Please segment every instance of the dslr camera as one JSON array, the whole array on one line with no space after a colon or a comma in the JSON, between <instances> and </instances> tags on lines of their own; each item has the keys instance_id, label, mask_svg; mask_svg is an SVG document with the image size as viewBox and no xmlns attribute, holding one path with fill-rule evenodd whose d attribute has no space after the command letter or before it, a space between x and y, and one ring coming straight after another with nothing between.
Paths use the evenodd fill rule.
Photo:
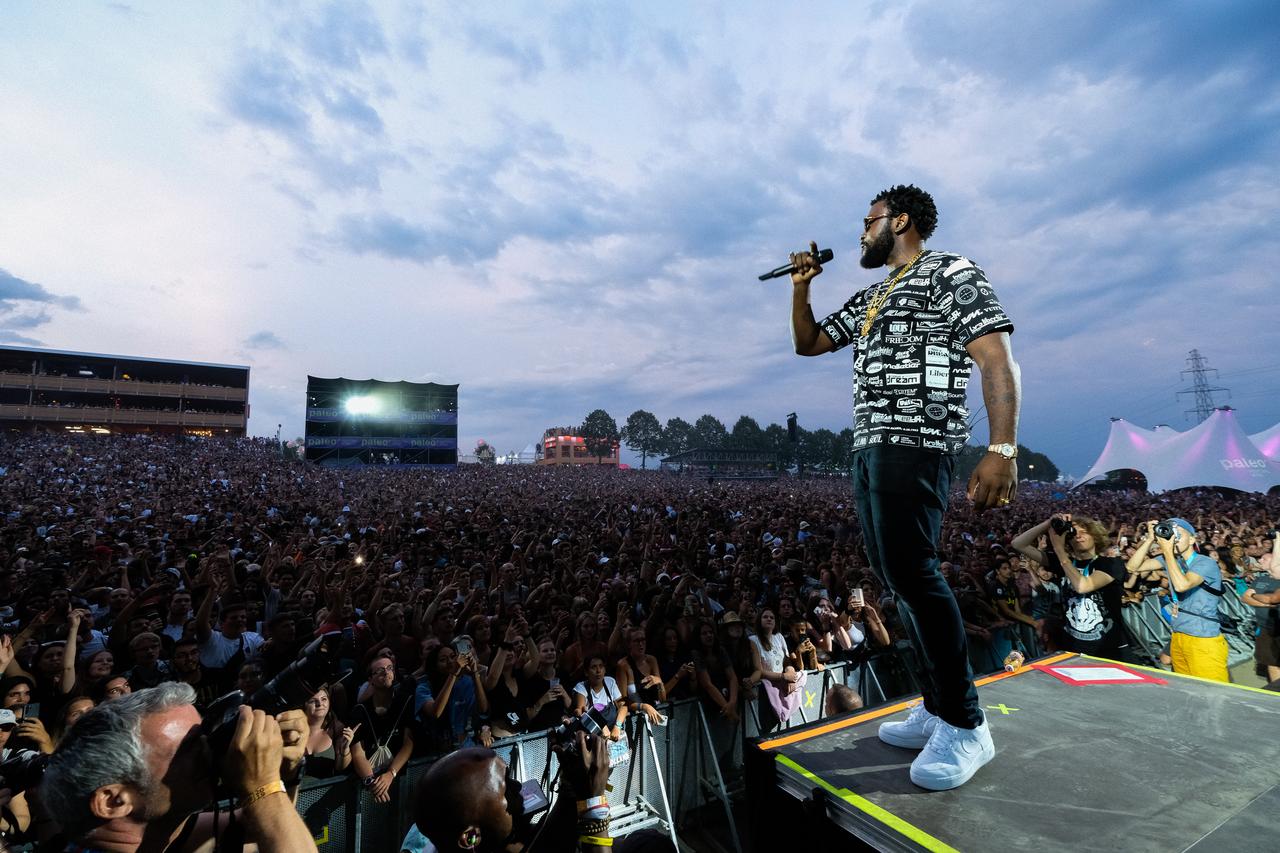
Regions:
<instances>
[{"instance_id":1,"label":"dslr camera","mask_svg":"<svg viewBox=\"0 0 1280 853\"><path fill-rule=\"evenodd\" d=\"M1161 521L1154 526L1153 532L1158 539L1169 540L1177 538L1177 526L1167 521Z\"/></svg>"},{"instance_id":2,"label":"dslr camera","mask_svg":"<svg viewBox=\"0 0 1280 853\"><path fill-rule=\"evenodd\" d=\"M212 702L204 713L202 721L210 748L216 757L227 754L237 724L240 706L246 704L273 716L288 710L302 708L306 701L324 684L336 679L344 633L336 631L319 636L300 651L299 657L272 679L251 695L235 690Z\"/></svg>"},{"instance_id":3,"label":"dslr camera","mask_svg":"<svg viewBox=\"0 0 1280 853\"><path fill-rule=\"evenodd\" d=\"M1056 516L1051 519L1050 525L1053 531L1059 535L1065 536L1069 538L1074 532L1074 525L1069 521Z\"/></svg>"},{"instance_id":4,"label":"dslr camera","mask_svg":"<svg viewBox=\"0 0 1280 853\"><path fill-rule=\"evenodd\" d=\"M569 753L577 754L577 732L583 730L594 737L602 737L604 727L613 727L617 724L618 706L612 702L602 707L598 706L590 708L580 716L568 719L561 725L550 730L550 739L553 744L559 744Z\"/></svg>"}]
</instances>

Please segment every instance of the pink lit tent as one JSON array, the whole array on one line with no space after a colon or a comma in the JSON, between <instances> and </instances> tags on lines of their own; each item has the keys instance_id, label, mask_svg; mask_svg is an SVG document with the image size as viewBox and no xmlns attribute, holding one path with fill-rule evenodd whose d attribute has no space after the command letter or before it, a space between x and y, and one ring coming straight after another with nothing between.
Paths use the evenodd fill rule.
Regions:
<instances>
[{"instance_id":1,"label":"pink lit tent","mask_svg":"<svg viewBox=\"0 0 1280 853\"><path fill-rule=\"evenodd\" d=\"M1254 444L1268 459L1280 461L1280 423L1262 432L1251 435L1250 439Z\"/></svg>"},{"instance_id":2,"label":"pink lit tent","mask_svg":"<svg viewBox=\"0 0 1280 853\"><path fill-rule=\"evenodd\" d=\"M1219 409L1197 427L1181 433L1168 428L1147 430L1120 419L1114 420L1108 441L1100 457L1082 480L1086 482L1113 470L1125 468L1142 471L1152 492L1195 486L1221 486L1248 492L1265 492L1280 484L1280 462L1268 459L1241 429L1232 410Z\"/></svg>"}]
</instances>

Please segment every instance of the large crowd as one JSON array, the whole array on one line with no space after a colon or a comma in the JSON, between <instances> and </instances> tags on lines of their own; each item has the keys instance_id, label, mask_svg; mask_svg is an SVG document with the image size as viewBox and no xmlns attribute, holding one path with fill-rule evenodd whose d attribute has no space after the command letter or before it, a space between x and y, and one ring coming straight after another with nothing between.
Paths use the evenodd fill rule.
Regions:
<instances>
[{"instance_id":1,"label":"large crowd","mask_svg":"<svg viewBox=\"0 0 1280 853\"><path fill-rule=\"evenodd\" d=\"M618 709L605 734L625 751L624 720L633 714L661 722L667 701L696 696L709 716L735 723L750 705L768 729L807 671L899 648L902 635L893 600L866 562L847 479L714 482L675 474L556 466L465 466L453 471L323 469L283 458L275 441L110 436L7 435L0 443L0 738L4 761L54 751L70 727L95 705L171 680L193 686L200 709L234 688L252 696L297 658L304 645L326 634L339 644L343 675L318 685L307 703L307 775L355 774L384 802L408 760L548 728L596 706ZM1024 555L1053 544L1038 527L1060 512L1093 521L1099 553L1129 561L1148 519L1183 517L1199 531L1200 546L1242 590L1269 575L1280 497L1191 490L1161 496L1027 483L1011 506L978 514L957 491L947 516L938 557L959 599L976 671L992 671L1014 647L1031 654L1072 646L1061 615L1061 577ZM21 838L45 833L20 794L0 792L0 833ZM1167 576L1152 571L1117 578L1124 603L1167 594ZM846 692L832 695L848 709L860 701Z\"/></svg>"}]
</instances>

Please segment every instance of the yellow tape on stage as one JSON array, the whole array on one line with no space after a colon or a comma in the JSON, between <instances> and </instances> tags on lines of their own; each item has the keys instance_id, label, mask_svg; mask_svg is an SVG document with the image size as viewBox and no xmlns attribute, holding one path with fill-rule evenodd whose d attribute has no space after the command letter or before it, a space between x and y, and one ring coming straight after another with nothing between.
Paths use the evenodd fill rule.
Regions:
<instances>
[{"instance_id":1,"label":"yellow tape on stage","mask_svg":"<svg viewBox=\"0 0 1280 853\"><path fill-rule=\"evenodd\" d=\"M818 786L919 845L924 849L938 853L959 853L961 852L934 837L918 827L845 788L838 789L801 766L792 759L784 755L777 755L776 760Z\"/></svg>"}]
</instances>

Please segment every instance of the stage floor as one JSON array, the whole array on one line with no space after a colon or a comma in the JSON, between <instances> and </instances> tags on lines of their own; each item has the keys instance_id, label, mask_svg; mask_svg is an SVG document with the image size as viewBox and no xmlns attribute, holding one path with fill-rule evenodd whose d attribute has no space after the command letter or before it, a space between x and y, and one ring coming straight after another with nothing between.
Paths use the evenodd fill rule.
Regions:
<instances>
[{"instance_id":1,"label":"stage floor","mask_svg":"<svg viewBox=\"0 0 1280 853\"><path fill-rule=\"evenodd\" d=\"M881 721L905 718L909 701L814 724L757 745L775 760L777 787L798 800L808 800L822 790L827 819L875 850L930 850L1141 851L1145 852L1280 851L1280 694L1072 655L1059 655L1039 660L1014 673L980 680L980 700L988 718L997 754L968 784L949 792L927 792L910 783L907 770L915 752L884 745L874 734ZM1126 680L1076 683L1086 677Z\"/></svg>"}]
</instances>

